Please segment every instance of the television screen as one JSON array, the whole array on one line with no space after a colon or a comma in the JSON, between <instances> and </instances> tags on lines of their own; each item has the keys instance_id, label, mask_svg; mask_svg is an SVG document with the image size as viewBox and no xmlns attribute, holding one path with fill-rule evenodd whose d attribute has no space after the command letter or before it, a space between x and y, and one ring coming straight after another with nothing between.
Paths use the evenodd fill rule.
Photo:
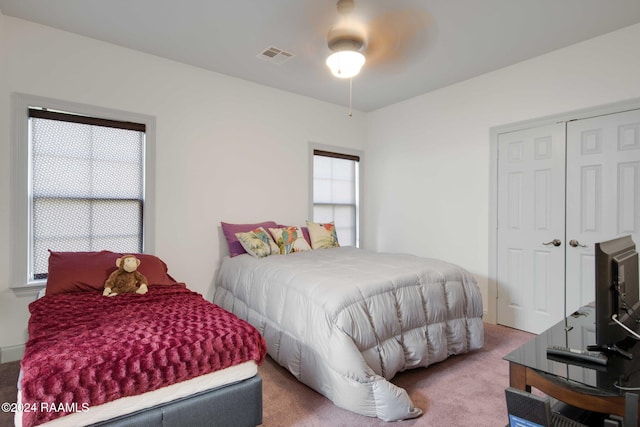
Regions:
<instances>
[{"instance_id":1,"label":"television screen","mask_svg":"<svg viewBox=\"0 0 640 427\"><path fill-rule=\"evenodd\" d=\"M595 244L595 274L596 298L595 302L596 318L596 345L589 346L589 350L598 350L618 353L630 358L630 354L625 351L623 341L629 337L640 338L638 332L640 321L640 305L638 283L638 254L634 243L630 235Z\"/></svg>"}]
</instances>

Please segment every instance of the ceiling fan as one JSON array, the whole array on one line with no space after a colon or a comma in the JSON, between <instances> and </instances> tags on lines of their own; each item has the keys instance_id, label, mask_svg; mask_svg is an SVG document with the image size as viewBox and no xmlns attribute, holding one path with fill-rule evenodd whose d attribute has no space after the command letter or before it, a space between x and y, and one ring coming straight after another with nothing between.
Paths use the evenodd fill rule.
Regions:
<instances>
[{"instance_id":1,"label":"ceiling fan","mask_svg":"<svg viewBox=\"0 0 640 427\"><path fill-rule=\"evenodd\" d=\"M377 2L381 9L384 3L386 10L382 12L374 10L373 1L363 2L363 6L355 4L355 0L338 0L336 5L337 13L337 19L329 30L327 36L327 44L331 52L326 62L333 75L340 78L351 78L357 75L366 61L368 67L383 64L397 63L407 58L419 45L424 40L425 30L432 20L430 14L423 10L415 9L397 9L399 1L389 2ZM389 9L389 5L393 5L393 9Z\"/></svg>"}]
</instances>

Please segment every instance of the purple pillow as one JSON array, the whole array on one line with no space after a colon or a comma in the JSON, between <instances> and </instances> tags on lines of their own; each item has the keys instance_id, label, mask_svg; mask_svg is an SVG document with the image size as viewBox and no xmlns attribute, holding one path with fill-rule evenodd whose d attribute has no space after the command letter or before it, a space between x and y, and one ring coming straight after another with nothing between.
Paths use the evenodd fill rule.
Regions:
<instances>
[{"instance_id":1,"label":"purple pillow","mask_svg":"<svg viewBox=\"0 0 640 427\"><path fill-rule=\"evenodd\" d=\"M221 222L221 226L228 244L230 257L232 257L246 253L246 252L235 235L235 233L250 231L258 227L263 227L266 231L269 228L274 228L278 225L273 221L268 221L264 222L251 224L233 224Z\"/></svg>"}]
</instances>

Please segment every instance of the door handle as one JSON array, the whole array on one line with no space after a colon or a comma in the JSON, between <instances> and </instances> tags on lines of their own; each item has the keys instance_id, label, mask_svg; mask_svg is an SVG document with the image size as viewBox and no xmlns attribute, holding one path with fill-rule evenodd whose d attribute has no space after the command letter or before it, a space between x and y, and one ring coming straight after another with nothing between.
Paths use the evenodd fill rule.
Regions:
<instances>
[{"instance_id":1,"label":"door handle","mask_svg":"<svg viewBox=\"0 0 640 427\"><path fill-rule=\"evenodd\" d=\"M570 239L569 245L572 247L589 247L586 245L580 244L578 240L572 239L571 241Z\"/></svg>"},{"instance_id":2,"label":"door handle","mask_svg":"<svg viewBox=\"0 0 640 427\"><path fill-rule=\"evenodd\" d=\"M546 243L543 243L543 245L551 245L556 246L556 247L561 245L561 240L557 239L555 239L551 241Z\"/></svg>"}]
</instances>

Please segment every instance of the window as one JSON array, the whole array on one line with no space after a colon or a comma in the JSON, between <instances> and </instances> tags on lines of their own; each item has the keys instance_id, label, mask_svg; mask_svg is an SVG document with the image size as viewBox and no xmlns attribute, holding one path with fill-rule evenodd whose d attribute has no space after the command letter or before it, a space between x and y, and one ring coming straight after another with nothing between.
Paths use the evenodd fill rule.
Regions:
<instances>
[{"instance_id":1,"label":"window","mask_svg":"<svg viewBox=\"0 0 640 427\"><path fill-rule=\"evenodd\" d=\"M129 114L74 105L61 105L57 102L18 96L17 127L14 149L16 158L14 174L16 184L14 188L16 230L13 237L15 242L24 248L23 256L15 254L18 267L12 276L15 284L34 283L47 278L49 251L90 251L111 250L117 252L144 252L153 240L145 234L150 230L148 221L152 219L148 193L149 125L153 126L153 120L147 116L130 117L141 121L126 120Z\"/></svg>"},{"instance_id":2,"label":"window","mask_svg":"<svg viewBox=\"0 0 640 427\"><path fill-rule=\"evenodd\" d=\"M334 222L339 242L344 246L359 246L359 178L360 156L356 155L313 149L313 221L322 223Z\"/></svg>"}]
</instances>

